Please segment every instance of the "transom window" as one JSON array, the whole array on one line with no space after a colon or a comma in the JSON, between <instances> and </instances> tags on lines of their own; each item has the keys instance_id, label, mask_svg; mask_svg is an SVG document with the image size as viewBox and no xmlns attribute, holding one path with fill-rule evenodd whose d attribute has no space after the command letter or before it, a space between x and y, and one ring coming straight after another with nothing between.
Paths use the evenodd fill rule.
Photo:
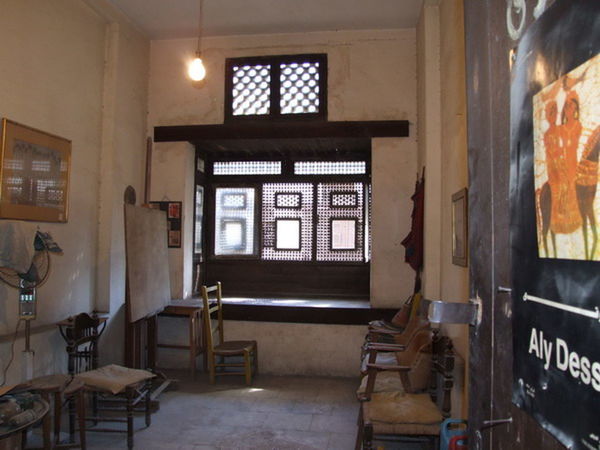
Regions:
<instances>
[{"instance_id":1,"label":"transom window","mask_svg":"<svg viewBox=\"0 0 600 450\"><path fill-rule=\"evenodd\" d=\"M326 118L327 58L326 54L305 54L301 55L270 56L241 58L231 58L226 60L226 90L225 94L226 104L225 118L228 120L302 118Z\"/></svg>"}]
</instances>

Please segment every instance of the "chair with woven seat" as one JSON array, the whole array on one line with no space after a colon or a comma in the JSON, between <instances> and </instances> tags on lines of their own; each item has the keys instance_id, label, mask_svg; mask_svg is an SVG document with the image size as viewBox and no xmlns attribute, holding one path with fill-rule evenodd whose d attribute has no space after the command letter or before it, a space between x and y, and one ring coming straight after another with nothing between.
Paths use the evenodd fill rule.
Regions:
<instances>
[{"instance_id":1,"label":"chair with woven seat","mask_svg":"<svg viewBox=\"0 0 600 450\"><path fill-rule=\"evenodd\" d=\"M85 417L85 427L86 431L105 432L126 432L128 448L133 448L134 422L134 414L136 406L145 414L145 425L150 427L151 419L150 399L151 381L155 376L152 372L115 365L109 365L98 368L98 342L104 328L100 328L101 320L96 316L82 313L70 319L70 326L61 331L67 343L69 371L77 381L83 384L85 392L89 393L91 397L92 413ZM100 428L96 426L101 422L126 423L125 431L112 428ZM70 434L74 433L74 421L70 419ZM75 412L70 410L70 416Z\"/></svg>"},{"instance_id":2,"label":"chair with woven seat","mask_svg":"<svg viewBox=\"0 0 600 450\"><path fill-rule=\"evenodd\" d=\"M209 287L203 285L201 289L203 301L203 315L207 356L210 382L214 385L216 376L227 375L244 375L247 386L252 383L252 376L258 374L258 357L257 344L255 340L224 341L224 335L222 305L222 290L221 283L217 281L217 284ZM232 357L243 358L242 362L226 362L226 358ZM216 313L216 326L214 325L212 315ZM244 368L243 372L232 370L240 367ZM218 343L215 344L215 333L218 333ZM212 303L208 296L214 296ZM219 356L219 362L216 361Z\"/></svg>"},{"instance_id":3,"label":"chair with woven seat","mask_svg":"<svg viewBox=\"0 0 600 450\"><path fill-rule=\"evenodd\" d=\"M359 419L359 427L355 448L369 450L373 448L373 440L402 440L402 437L419 438L426 440L433 449L439 447L440 426L444 419L450 416L451 404L451 393L453 382L454 356L451 340L447 337L435 337L432 343L432 355L431 382L428 393L419 393L410 383L406 375L410 369L411 361L395 365L369 364L367 387L361 405ZM376 393L372 392L376 382L377 374L384 371L400 372L403 390ZM419 353L414 353L415 358Z\"/></svg>"}]
</instances>

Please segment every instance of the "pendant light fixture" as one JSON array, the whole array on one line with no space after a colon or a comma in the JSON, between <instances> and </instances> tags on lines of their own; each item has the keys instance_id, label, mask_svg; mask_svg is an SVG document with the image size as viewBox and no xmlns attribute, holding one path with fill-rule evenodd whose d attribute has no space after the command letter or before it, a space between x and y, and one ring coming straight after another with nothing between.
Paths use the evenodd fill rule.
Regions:
<instances>
[{"instance_id":1,"label":"pendant light fixture","mask_svg":"<svg viewBox=\"0 0 600 450\"><path fill-rule=\"evenodd\" d=\"M200 53L201 45L202 24L203 14L203 0L199 0L199 16L198 25L199 23L198 34L197 48L195 58L189 63L188 68L188 76L195 82L201 81L205 78L206 72L201 56L201 51Z\"/></svg>"}]
</instances>

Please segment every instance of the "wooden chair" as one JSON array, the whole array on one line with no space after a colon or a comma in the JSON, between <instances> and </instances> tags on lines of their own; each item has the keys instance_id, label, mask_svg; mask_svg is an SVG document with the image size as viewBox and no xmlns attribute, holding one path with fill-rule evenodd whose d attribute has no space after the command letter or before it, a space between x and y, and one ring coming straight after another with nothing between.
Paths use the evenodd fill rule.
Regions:
<instances>
[{"instance_id":1,"label":"wooden chair","mask_svg":"<svg viewBox=\"0 0 600 450\"><path fill-rule=\"evenodd\" d=\"M86 423L86 430L104 432L122 431L109 428L90 427L101 422L120 422L126 424L126 429L128 448L133 448L134 423L133 419L136 406L140 405L145 417L145 425L150 427L151 419L150 399L151 379L155 376L151 372L112 365L98 368L98 341L103 329L99 330L102 320L96 316L91 316L85 313L81 313L73 318L69 326L64 329L63 336L67 342L68 362L69 372L85 385L85 389L92 398L92 415L85 418ZM104 414L103 411L109 411L126 417ZM70 432L74 433L74 424L70 419Z\"/></svg>"},{"instance_id":2,"label":"wooden chair","mask_svg":"<svg viewBox=\"0 0 600 450\"><path fill-rule=\"evenodd\" d=\"M438 448L439 444L440 426L444 419L450 416L451 404L451 393L453 382L454 356L451 340L447 337L436 337L432 343L432 371L430 379L431 383L428 393L417 393L407 380L412 360L405 361L405 364L389 365L369 364L367 388L361 405L359 417L359 429L357 434L356 449L372 449L374 439L383 440L402 440L403 437L420 438L427 441L431 449ZM373 391L378 373L385 371L397 371L402 377L403 391L375 393Z\"/></svg>"},{"instance_id":3,"label":"wooden chair","mask_svg":"<svg viewBox=\"0 0 600 450\"><path fill-rule=\"evenodd\" d=\"M395 358L394 353L403 351L414 337L418 333L422 330L430 329L430 325L429 321L417 315L411 318L402 332L398 334L385 335L391 339L380 341L375 333L371 339L364 340L361 357L362 358L361 371L364 374L367 370L368 349L371 349L371 355L376 355L377 363L386 363L393 364ZM372 364L376 361L370 361Z\"/></svg>"},{"instance_id":4,"label":"wooden chair","mask_svg":"<svg viewBox=\"0 0 600 450\"><path fill-rule=\"evenodd\" d=\"M379 364L400 366L409 368L405 372L387 371L376 372L370 376L368 374L363 377L357 392L357 398L361 401L365 401L367 389L370 393L391 392L405 392L404 385L408 386L410 392L419 392L424 391L430 386L431 364L431 347L433 336L438 331L424 328L417 331L407 345L399 351L394 351L392 347L381 349L380 345L372 345L367 350L368 357L366 362L371 368ZM390 357L382 362L377 356L384 350ZM372 384L368 388L368 383Z\"/></svg>"},{"instance_id":5,"label":"wooden chair","mask_svg":"<svg viewBox=\"0 0 600 450\"><path fill-rule=\"evenodd\" d=\"M203 301L203 314L206 348L210 381L214 385L216 375L244 375L247 386L252 383L252 375L258 374L258 357L257 344L255 340L233 341L224 341L224 334L222 308L222 292L221 283L217 281L217 284L209 287L202 285L201 290ZM232 357L242 357L244 362L226 362L225 359ZM243 366L244 372L226 370L229 368L238 368ZM212 314L216 314L216 327L213 323ZM215 299L212 303L209 299L209 294L214 295ZM214 341L216 331L218 335L218 345ZM219 356L219 363L215 360ZM225 369L220 372L216 369Z\"/></svg>"}]
</instances>

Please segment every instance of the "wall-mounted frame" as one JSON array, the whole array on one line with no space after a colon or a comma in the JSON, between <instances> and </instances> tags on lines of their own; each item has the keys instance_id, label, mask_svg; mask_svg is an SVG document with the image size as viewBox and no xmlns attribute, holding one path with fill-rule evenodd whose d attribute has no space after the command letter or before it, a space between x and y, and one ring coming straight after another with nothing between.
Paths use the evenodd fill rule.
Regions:
<instances>
[{"instance_id":1,"label":"wall-mounted frame","mask_svg":"<svg viewBox=\"0 0 600 450\"><path fill-rule=\"evenodd\" d=\"M453 264L465 267L468 266L468 202L467 188L464 188L452 195L452 260Z\"/></svg>"},{"instance_id":2,"label":"wall-mounted frame","mask_svg":"<svg viewBox=\"0 0 600 450\"><path fill-rule=\"evenodd\" d=\"M22 125L4 118L2 122L2 138L0 152L0 218L52 222L68 222L68 198L71 151L71 141L51 134Z\"/></svg>"},{"instance_id":3,"label":"wall-mounted frame","mask_svg":"<svg viewBox=\"0 0 600 450\"><path fill-rule=\"evenodd\" d=\"M150 206L155 209L164 210L167 214L167 220L168 248L181 248L182 218L182 201L157 201L155 202L150 202Z\"/></svg>"}]
</instances>

